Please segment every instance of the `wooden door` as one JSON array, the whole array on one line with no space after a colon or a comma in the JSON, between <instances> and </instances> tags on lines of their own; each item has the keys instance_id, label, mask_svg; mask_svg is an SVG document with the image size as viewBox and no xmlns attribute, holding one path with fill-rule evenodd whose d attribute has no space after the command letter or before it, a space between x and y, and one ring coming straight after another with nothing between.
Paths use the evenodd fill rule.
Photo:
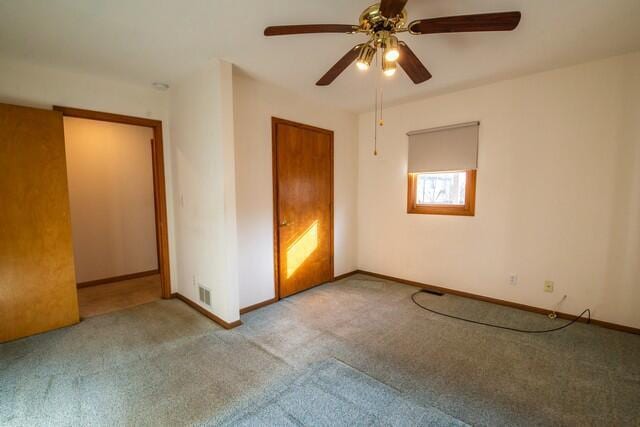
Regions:
<instances>
[{"instance_id":1,"label":"wooden door","mask_svg":"<svg viewBox=\"0 0 640 427\"><path fill-rule=\"evenodd\" d=\"M79 319L73 256L62 115L58 112L0 104L0 342L18 338L76 323Z\"/></svg>"},{"instance_id":2,"label":"wooden door","mask_svg":"<svg viewBox=\"0 0 640 427\"><path fill-rule=\"evenodd\" d=\"M333 132L275 118L272 120L274 159L274 220L276 248L275 258L276 266L276 283L280 299L333 279Z\"/></svg>"}]
</instances>

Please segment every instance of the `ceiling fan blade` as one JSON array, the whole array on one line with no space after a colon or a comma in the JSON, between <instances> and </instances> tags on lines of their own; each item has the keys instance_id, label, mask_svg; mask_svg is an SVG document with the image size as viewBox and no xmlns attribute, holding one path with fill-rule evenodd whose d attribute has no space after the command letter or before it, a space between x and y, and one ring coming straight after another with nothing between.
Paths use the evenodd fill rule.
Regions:
<instances>
[{"instance_id":1,"label":"ceiling fan blade","mask_svg":"<svg viewBox=\"0 0 640 427\"><path fill-rule=\"evenodd\" d=\"M417 20L409 23L409 29L412 34L429 34L438 33L461 32L494 31L511 31L517 27L521 18L521 13L517 11L509 12L454 16Z\"/></svg>"},{"instance_id":2,"label":"ceiling fan blade","mask_svg":"<svg viewBox=\"0 0 640 427\"><path fill-rule=\"evenodd\" d=\"M400 14L404 8L408 0L382 0L380 6L380 11L381 15L387 18L393 18Z\"/></svg>"},{"instance_id":3,"label":"ceiling fan blade","mask_svg":"<svg viewBox=\"0 0 640 427\"><path fill-rule=\"evenodd\" d=\"M299 34L322 33L353 33L359 28L353 25L333 24L311 24L309 25L293 25L271 26L265 28L264 33L265 36L273 36L284 35Z\"/></svg>"},{"instance_id":4,"label":"ceiling fan blade","mask_svg":"<svg viewBox=\"0 0 640 427\"><path fill-rule=\"evenodd\" d=\"M317 81L316 85L321 86L326 86L332 83L357 57L362 44L359 44L346 53L339 61L335 64Z\"/></svg>"},{"instance_id":5,"label":"ceiling fan blade","mask_svg":"<svg viewBox=\"0 0 640 427\"><path fill-rule=\"evenodd\" d=\"M397 60L398 64L400 65L415 84L421 83L431 78L432 76L416 55L413 52L404 42L399 42L400 55Z\"/></svg>"}]
</instances>

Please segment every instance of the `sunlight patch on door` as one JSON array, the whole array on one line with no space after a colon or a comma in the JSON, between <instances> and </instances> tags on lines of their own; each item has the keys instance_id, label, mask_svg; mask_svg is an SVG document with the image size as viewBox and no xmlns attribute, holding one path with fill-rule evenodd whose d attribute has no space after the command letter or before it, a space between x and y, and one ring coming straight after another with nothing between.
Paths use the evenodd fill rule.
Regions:
<instances>
[{"instance_id":1,"label":"sunlight patch on door","mask_svg":"<svg viewBox=\"0 0 640 427\"><path fill-rule=\"evenodd\" d=\"M291 244L287 250L287 278L290 278L296 271L315 250L318 246L318 219L312 223L312 224L306 231Z\"/></svg>"}]
</instances>

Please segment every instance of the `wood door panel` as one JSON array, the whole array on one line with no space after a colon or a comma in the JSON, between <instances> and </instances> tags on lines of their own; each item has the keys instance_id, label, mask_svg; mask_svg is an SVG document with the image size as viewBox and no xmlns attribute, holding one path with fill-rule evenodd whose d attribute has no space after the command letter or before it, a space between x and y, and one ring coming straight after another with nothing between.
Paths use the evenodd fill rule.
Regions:
<instances>
[{"instance_id":1,"label":"wood door panel","mask_svg":"<svg viewBox=\"0 0 640 427\"><path fill-rule=\"evenodd\" d=\"M73 257L62 114L58 112L0 104L0 342L18 338L76 323L79 319Z\"/></svg>"},{"instance_id":2,"label":"wood door panel","mask_svg":"<svg viewBox=\"0 0 640 427\"><path fill-rule=\"evenodd\" d=\"M276 198L277 269L279 284L279 296L284 297L301 291L313 286L333 279L333 136L331 132L289 122L275 121L274 126L276 166L275 180Z\"/></svg>"}]
</instances>

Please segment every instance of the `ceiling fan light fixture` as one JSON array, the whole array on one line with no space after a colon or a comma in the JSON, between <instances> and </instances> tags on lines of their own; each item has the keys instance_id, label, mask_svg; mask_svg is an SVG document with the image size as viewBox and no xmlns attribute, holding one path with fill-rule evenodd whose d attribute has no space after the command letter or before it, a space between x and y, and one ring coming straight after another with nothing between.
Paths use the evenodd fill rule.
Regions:
<instances>
[{"instance_id":1,"label":"ceiling fan light fixture","mask_svg":"<svg viewBox=\"0 0 640 427\"><path fill-rule=\"evenodd\" d=\"M375 54L375 50L368 44L364 44L361 48L357 58L356 65L361 71L365 71L369 69L371 65L373 58Z\"/></svg>"},{"instance_id":2,"label":"ceiling fan light fixture","mask_svg":"<svg viewBox=\"0 0 640 427\"><path fill-rule=\"evenodd\" d=\"M385 39L383 43L384 53L384 58L388 61L396 61L399 57L398 39L394 36L390 36Z\"/></svg>"},{"instance_id":3,"label":"ceiling fan light fixture","mask_svg":"<svg viewBox=\"0 0 640 427\"><path fill-rule=\"evenodd\" d=\"M375 57L377 68L379 61L388 63L381 68L386 76L394 75L396 66L401 66L414 84L420 84L433 77L422 62L411 50L404 41L399 41L395 35L406 32L413 36L434 34L478 32L511 31L517 28L522 16L520 11L480 13L465 15L444 16L408 21L405 6L409 0L377 0L377 2L366 8L361 14L357 25L341 24L314 24L269 26L264 29L264 36L278 36L300 34L321 34L325 33L366 35L368 40L351 48L316 82L316 86L328 86L342 73L355 62L359 70L365 71L371 68ZM376 55L380 49L380 58Z\"/></svg>"},{"instance_id":4,"label":"ceiling fan light fixture","mask_svg":"<svg viewBox=\"0 0 640 427\"><path fill-rule=\"evenodd\" d=\"M396 71L397 66L395 61L390 61L385 58L387 57L383 57L382 65L383 73L385 76L390 77L394 75Z\"/></svg>"},{"instance_id":5,"label":"ceiling fan light fixture","mask_svg":"<svg viewBox=\"0 0 640 427\"><path fill-rule=\"evenodd\" d=\"M362 71L366 71L369 69L369 65L368 64L364 62L358 61L356 64L357 68Z\"/></svg>"}]
</instances>

